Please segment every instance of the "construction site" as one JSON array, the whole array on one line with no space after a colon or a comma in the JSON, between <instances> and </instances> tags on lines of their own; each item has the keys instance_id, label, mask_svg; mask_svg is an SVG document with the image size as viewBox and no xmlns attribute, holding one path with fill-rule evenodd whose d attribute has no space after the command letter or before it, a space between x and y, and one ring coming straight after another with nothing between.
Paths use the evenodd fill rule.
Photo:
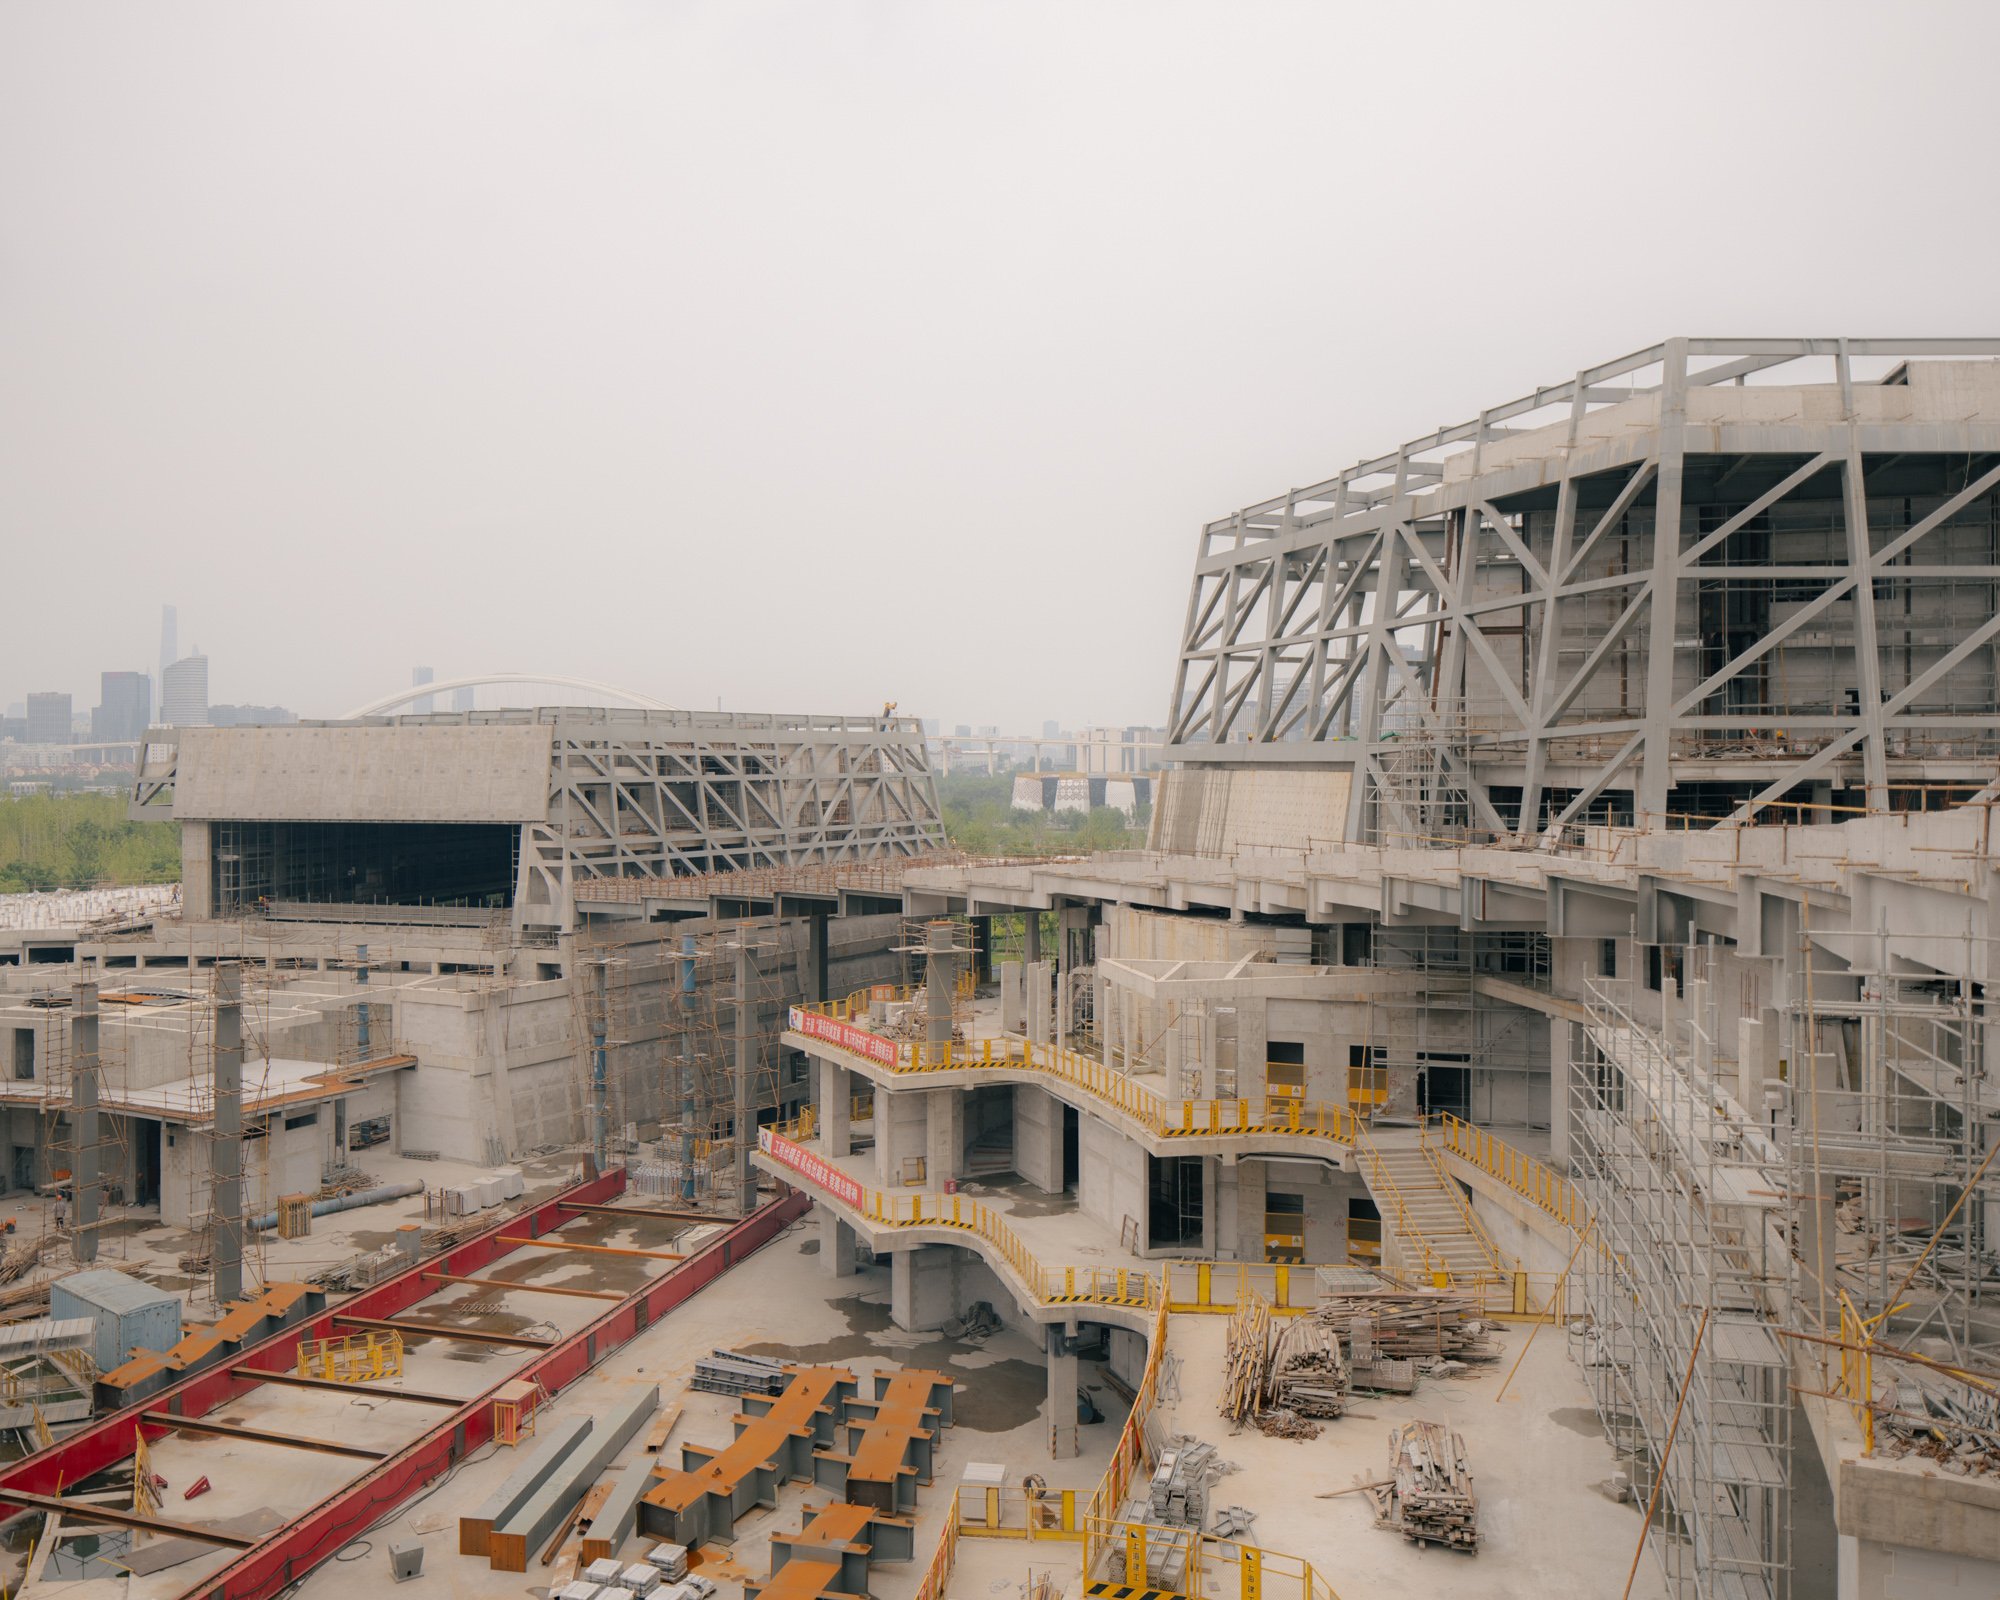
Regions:
<instances>
[{"instance_id":1,"label":"construction site","mask_svg":"<svg viewBox=\"0 0 2000 1600\"><path fill-rule=\"evenodd\" d=\"M1 1590L62 1600L422 1594L797 1600L1369 1600L1369 1596L1899 1600L2000 1593L2000 1145L1986 1055L2000 781L2000 340L1673 339L1546 386L1200 528L1146 850L985 862L953 853L916 720L554 708L365 716L282 727L154 730L141 752L130 811L180 828L181 892L0 925L0 1130L8 1147L0 1296Z\"/></svg>"}]
</instances>

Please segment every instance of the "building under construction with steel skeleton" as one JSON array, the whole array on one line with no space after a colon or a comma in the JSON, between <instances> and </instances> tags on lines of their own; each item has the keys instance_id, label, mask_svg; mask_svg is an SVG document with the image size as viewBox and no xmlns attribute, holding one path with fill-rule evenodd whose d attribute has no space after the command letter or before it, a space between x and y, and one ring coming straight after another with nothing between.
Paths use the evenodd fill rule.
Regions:
<instances>
[{"instance_id":1,"label":"building under construction with steel skeleton","mask_svg":"<svg viewBox=\"0 0 2000 1600\"><path fill-rule=\"evenodd\" d=\"M946 1188L996 1121L1010 1128L1016 1169L1148 1256L1237 1262L1375 1260L1468 1287L1511 1275L1532 1303L1565 1264L1576 1357L1642 1505L1668 1592L1680 1597L1900 1595L1912 1573L1982 1591L2000 1582L2000 1468L1990 1374L2000 1370L2000 1189L1991 1000L2000 878L1990 822L2000 770L2000 340L1671 339L1203 527L1172 694L1170 759L1147 850L1071 863L913 871L909 909L992 927L1025 914L1025 958L998 973L1007 1013L960 1089L857 1036L815 1027L788 1040L820 1058L824 1116L858 1074L875 1090L873 1168L882 1180L920 1154ZM949 1306L945 1258L976 1254L1009 1283L1003 1250L974 1241L898 1255L898 1320ZM896 1231L822 1187L835 1260L846 1236L895 1253Z\"/></svg>"}]
</instances>

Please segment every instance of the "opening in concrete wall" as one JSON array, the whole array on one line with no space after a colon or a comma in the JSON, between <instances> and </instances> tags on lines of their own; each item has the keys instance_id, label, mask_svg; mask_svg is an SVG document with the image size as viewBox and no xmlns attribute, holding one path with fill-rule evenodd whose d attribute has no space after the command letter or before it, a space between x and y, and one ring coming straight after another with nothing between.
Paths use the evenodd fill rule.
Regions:
<instances>
[{"instance_id":1,"label":"opening in concrete wall","mask_svg":"<svg viewBox=\"0 0 2000 1600\"><path fill-rule=\"evenodd\" d=\"M519 829L505 824L238 822L215 823L211 877L216 914L235 915L264 909L281 915L286 905L381 904L488 910L511 906Z\"/></svg>"}]
</instances>

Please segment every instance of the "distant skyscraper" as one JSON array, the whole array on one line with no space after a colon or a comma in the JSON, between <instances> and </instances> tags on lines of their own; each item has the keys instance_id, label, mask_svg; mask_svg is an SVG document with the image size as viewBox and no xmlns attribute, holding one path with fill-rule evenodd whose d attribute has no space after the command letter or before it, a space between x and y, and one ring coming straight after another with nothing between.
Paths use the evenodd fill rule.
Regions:
<instances>
[{"instance_id":1,"label":"distant skyscraper","mask_svg":"<svg viewBox=\"0 0 2000 1600\"><path fill-rule=\"evenodd\" d=\"M67 745L73 742L71 697L67 692L29 693L26 700L27 742L31 744L48 744Z\"/></svg>"},{"instance_id":2,"label":"distant skyscraper","mask_svg":"<svg viewBox=\"0 0 2000 1600\"><path fill-rule=\"evenodd\" d=\"M127 671L101 672L100 704L92 712L92 739L104 742L136 741L143 738L150 721L152 705L152 687L150 678L142 673Z\"/></svg>"},{"instance_id":3,"label":"distant skyscraper","mask_svg":"<svg viewBox=\"0 0 2000 1600\"><path fill-rule=\"evenodd\" d=\"M457 712L472 712L476 707L476 686L464 686L453 691L453 710Z\"/></svg>"},{"instance_id":4,"label":"distant skyscraper","mask_svg":"<svg viewBox=\"0 0 2000 1600\"><path fill-rule=\"evenodd\" d=\"M1055 739L1060 737L1062 730L1059 722L1055 720L1045 720L1042 731L1044 739Z\"/></svg>"},{"instance_id":5,"label":"distant skyscraper","mask_svg":"<svg viewBox=\"0 0 2000 1600\"><path fill-rule=\"evenodd\" d=\"M417 666L412 669L412 687L428 684L434 681L434 672L431 667ZM434 696L425 695L411 702L411 710L417 713L430 713L434 707Z\"/></svg>"},{"instance_id":6,"label":"distant skyscraper","mask_svg":"<svg viewBox=\"0 0 2000 1600\"><path fill-rule=\"evenodd\" d=\"M163 675L161 699L161 720L166 725L180 727L208 725L208 657L197 653L175 662L168 667Z\"/></svg>"},{"instance_id":7,"label":"distant skyscraper","mask_svg":"<svg viewBox=\"0 0 2000 1600\"><path fill-rule=\"evenodd\" d=\"M163 698L166 671L179 657L177 646L177 611L174 605L169 604L162 607L162 620L159 667Z\"/></svg>"}]
</instances>

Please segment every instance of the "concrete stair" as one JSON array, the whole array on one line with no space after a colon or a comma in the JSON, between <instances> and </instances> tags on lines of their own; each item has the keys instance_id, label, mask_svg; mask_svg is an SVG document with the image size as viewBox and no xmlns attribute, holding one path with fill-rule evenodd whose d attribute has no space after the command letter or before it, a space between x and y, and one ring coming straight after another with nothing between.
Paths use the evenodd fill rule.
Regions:
<instances>
[{"instance_id":1,"label":"concrete stair","mask_svg":"<svg viewBox=\"0 0 2000 1600\"><path fill-rule=\"evenodd\" d=\"M1401 1229L1395 1200L1400 1197L1408 1226L1400 1251L1404 1271L1418 1276L1425 1270L1427 1248L1433 1263L1440 1261L1456 1280L1465 1282L1506 1269L1490 1255L1487 1245L1468 1225L1458 1200L1413 1137L1406 1143L1380 1134L1357 1148L1359 1170L1380 1210L1385 1239Z\"/></svg>"}]
</instances>

